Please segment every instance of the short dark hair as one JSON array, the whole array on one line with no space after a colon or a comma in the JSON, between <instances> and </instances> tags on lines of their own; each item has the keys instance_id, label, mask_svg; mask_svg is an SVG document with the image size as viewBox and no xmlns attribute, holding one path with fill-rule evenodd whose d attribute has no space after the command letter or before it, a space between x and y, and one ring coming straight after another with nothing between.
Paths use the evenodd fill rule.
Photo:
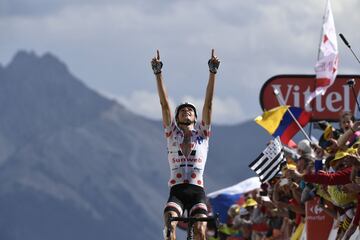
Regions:
<instances>
[{"instance_id":1,"label":"short dark hair","mask_svg":"<svg viewBox=\"0 0 360 240\"><path fill-rule=\"evenodd\" d=\"M343 117L349 116L352 121L354 122L355 120L355 118L352 112L348 111L345 111L340 114L340 119L345 118Z\"/></svg>"}]
</instances>

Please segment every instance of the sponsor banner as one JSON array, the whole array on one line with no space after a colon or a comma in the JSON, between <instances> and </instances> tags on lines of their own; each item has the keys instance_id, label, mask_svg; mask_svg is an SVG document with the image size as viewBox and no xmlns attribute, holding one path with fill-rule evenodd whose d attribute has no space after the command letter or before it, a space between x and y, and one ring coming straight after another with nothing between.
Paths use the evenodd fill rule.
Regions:
<instances>
[{"instance_id":1,"label":"sponsor banner","mask_svg":"<svg viewBox=\"0 0 360 240\"><path fill-rule=\"evenodd\" d=\"M305 239L328 239L330 233L333 225L333 218L328 215L324 211L319 205L320 197L316 197L311 200L310 200L305 203L306 213L306 227L307 225L306 232L307 238Z\"/></svg>"},{"instance_id":2,"label":"sponsor banner","mask_svg":"<svg viewBox=\"0 0 360 240\"><path fill-rule=\"evenodd\" d=\"M304 109L312 114L311 121L318 121L322 120L333 121L338 121L340 112L345 111L351 111L356 117L358 114L356 100L354 95L358 96L360 89L360 75L338 75L333 85L327 89L326 94L317 96L309 105L305 104L306 100L315 89L315 75L278 75L269 79L263 86L260 93L260 105L264 111L272 109L281 105L274 93L274 89L279 90L279 96L287 106L288 105L302 108ZM351 78L355 84L353 85L347 84Z\"/></svg>"}]
</instances>

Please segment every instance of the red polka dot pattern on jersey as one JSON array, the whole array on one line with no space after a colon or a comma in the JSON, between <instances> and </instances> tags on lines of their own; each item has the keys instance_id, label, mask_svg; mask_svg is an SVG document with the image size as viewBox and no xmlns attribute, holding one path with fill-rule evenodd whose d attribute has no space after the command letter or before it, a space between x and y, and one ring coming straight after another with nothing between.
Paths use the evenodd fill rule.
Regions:
<instances>
[{"instance_id":1,"label":"red polka dot pattern on jersey","mask_svg":"<svg viewBox=\"0 0 360 240\"><path fill-rule=\"evenodd\" d=\"M178 184L191 184L203 187L204 186L203 177L203 170L205 166L208 150L208 139L205 135L210 136L210 126L205 124L205 122L196 123L194 127L194 131L191 132L191 141L184 144L183 140L184 136L183 132L178 127L174 121L173 121L171 126L166 127L165 131L169 136L167 139L168 157L168 161L171 171L168 186L171 187ZM191 150L186 157L182 152L184 147Z\"/></svg>"},{"instance_id":2,"label":"red polka dot pattern on jersey","mask_svg":"<svg viewBox=\"0 0 360 240\"><path fill-rule=\"evenodd\" d=\"M170 137L172 133L172 131L166 133L166 138Z\"/></svg>"}]
</instances>

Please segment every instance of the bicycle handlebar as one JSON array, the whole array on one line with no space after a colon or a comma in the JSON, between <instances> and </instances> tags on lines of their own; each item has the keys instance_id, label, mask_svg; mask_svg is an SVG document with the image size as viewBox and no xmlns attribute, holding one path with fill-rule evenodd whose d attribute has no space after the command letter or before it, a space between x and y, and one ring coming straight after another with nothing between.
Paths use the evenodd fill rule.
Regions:
<instances>
[{"instance_id":1,"label":"bicycle handlebar","mask_svg":"<svg viewBox=\"0 0 360 240\"><path fill-rule=\"evenodd\" d=\"M219 218L216 216L212 216L210 217L198 217L200 218L194 217L170 217L170 221L182 221L186 223L189 222L208 222L215 221Z\"/></svg>"}]
</instances>

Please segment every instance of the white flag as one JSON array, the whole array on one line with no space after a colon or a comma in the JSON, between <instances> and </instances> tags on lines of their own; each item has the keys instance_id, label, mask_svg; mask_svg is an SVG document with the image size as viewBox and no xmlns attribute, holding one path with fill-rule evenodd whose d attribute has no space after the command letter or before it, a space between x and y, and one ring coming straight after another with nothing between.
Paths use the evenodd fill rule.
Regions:
<instances>
[{"instance_id":1,"label":"white flag","mask_svg":"<svg viewBox=\"0 0 360 240\"><path fill-rule=\"evenodd\" d=\"M278 137L273 140L271 140L269 145L266 148L253 162L249 164L250 169L252 169L259 177L261 182L265 182L273 178L281 169L281 163L285 162L283 150L283 146L282 145L279 137Z\"/></svg>"},{"instance_id":2,"label":"white flag","mask_svg":"<svg viewBox=\"0 0 360 240\"><path fill-rule=\"evenodd\" d=\"M337 39L333 16L330 3L330 0L327 0L327 3L323 20L322 33L320 47L317 62L315 66L316 80L316 88L314 92L310 94L310 95L306 101L307 106L316 96L320 95L324 95L326 91L335 81L338 70L338 52Z\"/></svg>"}]
</instances>

